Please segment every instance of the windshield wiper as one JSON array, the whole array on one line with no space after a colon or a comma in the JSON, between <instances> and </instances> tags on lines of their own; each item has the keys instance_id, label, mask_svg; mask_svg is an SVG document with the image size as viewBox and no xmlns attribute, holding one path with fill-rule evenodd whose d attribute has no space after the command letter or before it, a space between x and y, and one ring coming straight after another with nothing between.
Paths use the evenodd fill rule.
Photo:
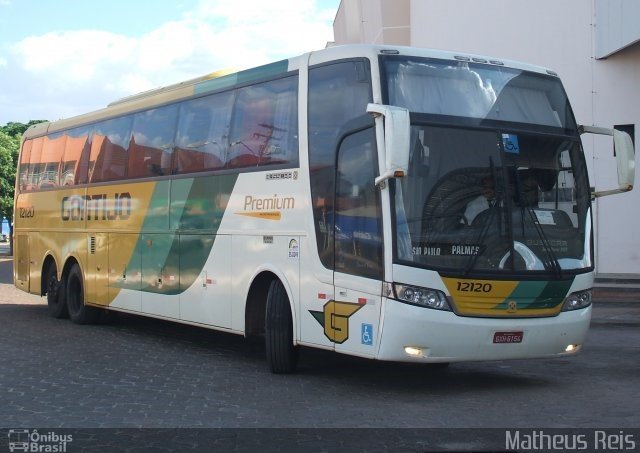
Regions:
<instances>
[{"instance_id":1,"label":"windshield wiper","mask_svg":"<svg viewBox=\"0 0 640 453\"><path fill-rule=\"evenodd\" d=\"M479 234L475 239L474 242L482 246L485 246L485 239L486 237L493 219L500 210L500 206L504 205L504 193L502 190L498 190L498 179L493 157L489 155L489 167L491 171L491 176L494 182L495 198L494 203L488 207L489 214L484 217ZM469 262L464 270L464 275L468 276L471 270L474 268L480 254L480 252L470 256ZM500 237L502 234L502 222L498 218L498 233Z\"/></svg>"}]
</instances>

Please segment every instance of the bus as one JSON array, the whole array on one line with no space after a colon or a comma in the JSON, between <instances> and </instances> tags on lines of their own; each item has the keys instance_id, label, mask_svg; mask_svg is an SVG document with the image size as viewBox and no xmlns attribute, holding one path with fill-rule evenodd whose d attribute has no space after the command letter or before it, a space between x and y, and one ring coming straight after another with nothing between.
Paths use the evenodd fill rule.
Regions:
<instances>
[{"instance_id":1,"label":"bus","mask_svg":"<svg viewBox=\"0 0 640 453\"><path fill-rule=\"evenodd\" d=\"M594 262L592 197L631 190L633 183L633 146L628 135L614 130L577 125L559 75L547 69L521 63L460 53L405 47L356 45L331 47L240 72L217 73L116 101L103 109L68 119L34 125L23 136L16 181L14 282L19 289L46 297L49 314L81 324L95 323L105 311L133 313L248 336L264 336L268 367L275 373L295 372L300 347L318 348L371 359L429 364L566 356L579 352L590 324ZM618 187L592 193L580 137L583 133L612 135L618 171ZM487 192L486 208L471 216L464 213Z\"/></svg>"}]
</instances>

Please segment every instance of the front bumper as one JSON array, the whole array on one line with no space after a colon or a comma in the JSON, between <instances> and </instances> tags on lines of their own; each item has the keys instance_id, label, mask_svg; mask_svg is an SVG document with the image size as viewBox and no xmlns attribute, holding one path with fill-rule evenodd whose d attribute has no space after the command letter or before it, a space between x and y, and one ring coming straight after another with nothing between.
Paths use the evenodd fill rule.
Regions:
<instances>
[{"instance_id":1,"label":"front bumper","mask_svg":"<svg viewBox=\"0 0 640 453\"><path fill-rule=\"evenodd\" d=\"M388 298L385 302L382 330L377 359L391 361L426 362L452 362L555 357L576 354L585 340L590 322L592 310L590 306L584 309L566 312L561 312L558 316L538 318L490 318L462 317L450 312L435 310L409 305ZM518 332L523 332L522 343L493 343L495 332ZM410 355L404 350L409 347L422 352L418 354ZM577 345L572 351L567 351L568 345Z\"/></svg>"}]
</instances>

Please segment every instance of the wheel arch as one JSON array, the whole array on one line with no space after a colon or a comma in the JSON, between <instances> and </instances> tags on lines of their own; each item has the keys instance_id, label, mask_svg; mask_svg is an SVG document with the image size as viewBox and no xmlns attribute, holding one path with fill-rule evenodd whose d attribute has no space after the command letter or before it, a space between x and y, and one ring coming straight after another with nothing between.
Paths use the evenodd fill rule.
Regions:
<instances>
[{"instance_id":1,"label":"wheel arch","mask_svg":"<svg viewBox=\"0 0 640 453\"><path fill-rule=\"evenodd\" d=\"M66 277L74 264L78 265L82 274L83 284L85 276L84 270L80 260L74 255L71 255L66 258L61 274L61 279Z\"/></svg>"},{"instance_id":2,"label":"wheel arch","mask_svg":"<svg viewBox=\"0 0 640 453\"><path fill-rule=\"evenodd\" d=\"M294 300L290 285L284 275L277 271L270 268L264 268L258 270L252 278L249 287L245 301L245 311L244 315L245 325L244 332L245 336L263 335L265 330L265 320L267 296L271 283L276 280L280 281L286 292L289 302L292 318L292 324L294 339L298 339L297 330L297 322L296 311L294 305Z\"/></svg>"},{"instance_id":3,"label":"wheel arch","mask_svg":"<svg viewBox=\"0 0 640 453\"><path fill-rule=\"evenodd\" d=\"M40 296L44 296L47 292L47 276L51 267L54 266L56 273L56 278L60 281L60 275L58 263L53 254L49 250L45 255L41 269L41 283Z\"/></svg>"}]
</instances>

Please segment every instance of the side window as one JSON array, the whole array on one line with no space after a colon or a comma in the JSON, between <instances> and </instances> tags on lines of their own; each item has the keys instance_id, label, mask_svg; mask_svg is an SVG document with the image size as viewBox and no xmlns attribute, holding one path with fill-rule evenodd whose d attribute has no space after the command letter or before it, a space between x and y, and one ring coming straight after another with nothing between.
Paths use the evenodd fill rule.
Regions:
<instances>
[{"instance_id":1,"label":"side window","mask_svg":"<svg viewBox=\"0 0 640 453\"><path fill-rule=\"evenodd\" d=\"M35 140L25 140L23 143L22 150L20 156L19 168L18 173L19 182L18 186L21 193L22 192L32 190L32 184L29 178L29 165L31 154L32 147Z\"/></svg>"},{"instance_id":2,"label":"side window","mask_svg":"<svg viewBox=\"0 0 640 453\"><path fill-rule=\"evenodd\" d=\"M40 178L44 168L41 159L44 140L44 137L40 137L33 140L31 150L29 161L29 166L27 178L28 182L28 190L33 190L38 188L40 183Z\"/></svg>"},{"instance_id":3,"label":"side window","mask_svg":"<svg viewBox=\"0 0 640 453\"><path fill-rule=\"evenodd\" d=\"M66 136L62 133L57 133L44 137L40 162L39 188L49 188L59 186L59 171L66 140Z\"/></svg>"},{"instance_id":4,"label":"side window","mask_svg":"<svg viewBox=\"0 0 640 453\"><path fill-rule=\"evenodd\" d=\"M95 125L91 146L91 150L89 162L90 180L92 182L110 181L114 180L123 179L127 176L128 153L127 152L131 130L131 117L121 117L99 123Z\"/></svg>"},{"instance_id":5,"label":"side window","mask_svg":"<svg viewBox=\"0 0 640 453\"><path fill-rule=\"evenodd\" d=\"M335 220L335 270L341 272L369 278L382 279L383 272L382 261L383 248L381 222L380 194L375 185L374 180L378 173L378 165L374 127L347 137L341 144L338 157Z\"/></svg>"},{"instance_id":6,"label":"side window","mask_svg":"<svg viewBox=\"0 0 640 453\"><path fill-rule=\"evenodd\" d=\"M334 211L335 172L337 141L346 123L354 119L366 115L366 105L373 100L368 64L365 60L340 62L312 68L309 73L308 113L309 133L309 158L312 200L318 252L323 265L331 270L334 265L333 249L333 230L332 217L326 214Z\"/></svg>"},{"instance_id":7,"label":"side window","mask_svg":"<svg viewBox=\"0 0 640 453\"><path fill-rule=\"evenodd\" d=\"M238 89L234 109L231 127L228 152L226 161L227 167L237 168L275 164L297 164L298 140L297 107L297 77L288 77Z\"/></svg>"},{"instance_id":8,"label":"side window","mask_svg":"<svg viewBox=\"0 0 640 453\"><path fill-rule=\"evenodd\" d=\"M174 138L177 120L178 105L171 105L141 112L134 115L132 135L129 147L128 178L140 178L166 175L170 173Z\"/></svg>"},{"instance_id":9,"label":"side window","mask_svg":"<svg viewBox=\"0 0 640 453\"><path fill-rule=\"evenodd\" d=\"M177 174L219 169L224 167L234 92L230 91L188 101L183 103L180 109L180 117L177 133L173 172Z\"/></svg>"},{"instance_id":10,"label":"side window","mask_svg":"<svg viewBox=\"0 0 640 453\"><path fill-rule=\"evenodd\" d=\"M60 183L61 186L71 186L77 184L82 184L87 182L87 162L90 150L90 139L91 131L90 127L81 127L67 131L66 142L61 164Z\"/></svg>"}]
</instances>

